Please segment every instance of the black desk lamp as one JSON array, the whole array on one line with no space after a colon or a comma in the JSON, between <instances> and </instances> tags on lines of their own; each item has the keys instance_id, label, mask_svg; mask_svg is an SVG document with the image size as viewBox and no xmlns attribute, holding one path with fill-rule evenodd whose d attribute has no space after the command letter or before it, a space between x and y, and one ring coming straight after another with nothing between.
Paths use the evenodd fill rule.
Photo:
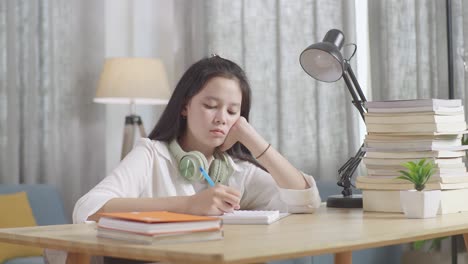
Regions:
<instances>
[{"instance_id":1,"label":"black desk lamp","mask_svg":"<svg viewBox=\"0 0 468 264\"><path fill-rule=\"evenodd\" d=\"M344 80L353 100L352 102L357 109L364 121L364 113L367 112L363 105L366 99L355 76L349 63L349 59L344 59L340 51L343 46L345 38L343 33L339 30L335 29L331 29L326 34L322 42L310 45L300 54L300 63L305 72L315 79L325 82L334 82L343 77ZM354 157L351 157L338 171L340 178L337 184L343 188L342 195L337 195L329 196L327 200L327 207L352 208L362 208L362 195L352 195L351 182L351 178L365 153L362 145ZM356 45L352 44L355 48L352 57L356 51Z\"/></svg>"}]
</instances>

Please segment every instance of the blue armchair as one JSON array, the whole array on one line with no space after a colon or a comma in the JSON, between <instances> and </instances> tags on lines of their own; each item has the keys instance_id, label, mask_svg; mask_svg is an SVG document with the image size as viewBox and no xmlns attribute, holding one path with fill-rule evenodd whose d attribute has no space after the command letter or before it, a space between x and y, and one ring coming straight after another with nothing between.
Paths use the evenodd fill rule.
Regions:
<instances>
[{"instance_id":1,"label":"blue armchair","mask_svg":"<svg viewBox=\"0 0 468 264\"><path fill-rule=\"evenodd\" d=\"M25 191L27 193L29 202L35 218L38 225L47 225L66 224L71 222L66 218L62 200L57 189L53 186L45 184L0 184L0 194L7 194ZM44 264L45 262L43 257L24 257L7 260L4 264Z\"/></svg>"}]
</instances>

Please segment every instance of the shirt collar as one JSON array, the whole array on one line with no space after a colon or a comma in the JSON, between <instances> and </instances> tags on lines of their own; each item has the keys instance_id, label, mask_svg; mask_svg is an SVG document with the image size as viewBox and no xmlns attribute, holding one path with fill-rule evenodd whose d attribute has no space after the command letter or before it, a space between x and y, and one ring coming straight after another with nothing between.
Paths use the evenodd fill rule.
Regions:
<instances>
[{"instance_id":1,"label":"shirt collar","mask_svg":"<svg viewBox=\"0 0 468 264\"><path fill-rule=\"evenodd\" d=\"M173 161L172 155L171 155L168 147L168 143L163 141L155 141L156 147L157 152L163 156L166 159L171 162ZM239 165L237 165L230 155L227 155L227 159L229 164L233 169L233 170L237 172L241 171L241 169Z\"/></svg>"},{"instance_id":2,"label":"shirt collar","mask_svg":"<svg viewBox=\"0 0 468 264\"><path fill-rule=\"evenodd\" d=\"M157 152L169 161L172 161L172 156L168 148L168 143L163 141L155 141L156 149Z\"/></svg>"},{"instance_id":3,"label":"shirt collar","mask_svg":"<svg viewBox=\"0 0 468 264\"><path fill-rule=\"evenodd\" d=\"M227 155L227 158L228 162L233 169L234 171L239 172L241 171L241 169L239 165L235 163L231 156L229 155Z\"/></svg>"}]
</instances>

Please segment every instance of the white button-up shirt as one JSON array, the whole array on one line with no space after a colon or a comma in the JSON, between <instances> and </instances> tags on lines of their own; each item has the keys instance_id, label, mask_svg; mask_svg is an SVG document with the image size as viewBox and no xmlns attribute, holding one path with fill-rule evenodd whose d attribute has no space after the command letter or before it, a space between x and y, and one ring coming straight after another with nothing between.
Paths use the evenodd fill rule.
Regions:
<instances>
[{"instance_id":1,"label":"white button-up shirt","mask_svg":"<svg viewBox=\"0 0 468 264\"><path fill-rule=\"evenodd\" d=\"M209 187L206 182L190 182L179 174L177 160L170 154L167 142L140 139L134 148L108 176L76 202L73 214L73 223L81 223L97 211L108 201L113 198L138 198L180 196L189 196ZM249 162L239 160L228 157L228 161L234 170L233 174L229 177L227 185L240 191L241 195L240 206L242 210L278 210L291 213L311 213L320 206L320 197L313 177L303 174L310 188L303 190L296 190L279 188L270 174Z\"/></svg>"}]
</instances>

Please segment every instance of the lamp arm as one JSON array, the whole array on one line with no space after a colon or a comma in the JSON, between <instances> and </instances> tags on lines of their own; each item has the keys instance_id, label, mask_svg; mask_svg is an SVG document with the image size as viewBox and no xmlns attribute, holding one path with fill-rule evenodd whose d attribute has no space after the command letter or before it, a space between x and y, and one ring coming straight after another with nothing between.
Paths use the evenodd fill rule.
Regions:
<instances>
[{"instance_id":1,"label":"lamp arm","mask_svg":"<svg viewBox=\"0 0 468 264\"><path fill-rule=\"evenodd\" d=\"M363 105L367 100L364 94L350 65L348 61L346 60L344 64L344 67L343 78L349 91L351 95L353 100L353 104L358 110L363 120L364 120L364 113L366 113L367 112Z\"/></svg>"},{"instance_id":2,"label":"lamp arm","mask_svg":"<svg viewBox=\"0 0 468 264\"><path fill-rule=\"evenodd\" d=\"M363 143L357 152L354 157L352 157L340 168L338 172L340 176L340 178L338 182L337 181L337 185L344 188L342 191L343 196L348 196L352 195L352 191L351 187L353 186L354 187L351 182L352 175L353 175L358 166L359 166L360 162L365 154L365 151L363 151L364 144Z\"/></svg>"},{"instance_id":3,"label":"lamp arm","mask_svg":"<svg viewBox=\"0 0 468 264\"><path fill-rule=\"evenodd\" d=\"M347 65L347 71L349 74L357 92L358 92L360 99L361 102L363 103L367 101L365 96L361 88L353 71L348 61L347 62L346 60L345 65Z\"/></svg>"},{"instance_id":4,"label":"lamp arm","mask_svg":"<svg viewBox=\"0 0 468 264\"><path fill-rule=\"evenodd\" d=\"M352 195L352 191L351 186L352 186L351 179L353 175L360 163L362 159L365 154L364 147L363 143L357 152L357 153L346 162L338 171L340 178L336 184L344 188L342 191L343 196L347 197ZM366 98L348 61L346 59L344 67L343 78L349 91L351 95L353 100L353 104L358 110L363 120L364 120L364 113L367 112L363 105L367 101Z\"/></svg>"}]
</instances>

